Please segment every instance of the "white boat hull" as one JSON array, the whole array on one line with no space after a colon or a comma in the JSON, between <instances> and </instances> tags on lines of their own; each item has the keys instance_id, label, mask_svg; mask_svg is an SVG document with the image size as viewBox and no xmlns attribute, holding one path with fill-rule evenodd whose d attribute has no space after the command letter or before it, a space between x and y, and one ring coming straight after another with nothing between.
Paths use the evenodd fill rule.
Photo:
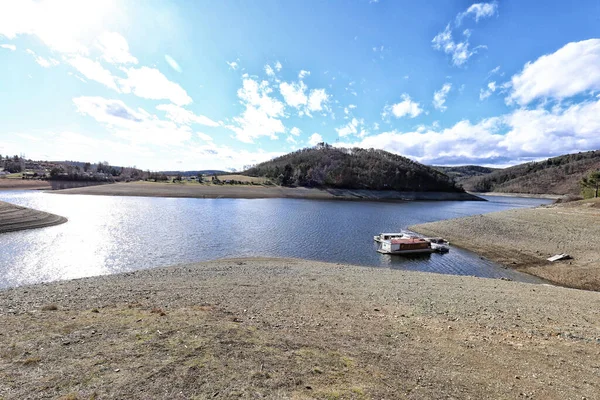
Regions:
<instances>
[{"instance_id":1,"label":"white boat hull","mask_svg":"<svg viewBox=\"0 0 600 400\"><path fill-rule=\"evenodd\" d=\"M431 248L427 248L429 249L425 249L405 250L391 251L380 249L376 251L382 254L399 255L420 254L430 254L434 252L435 252L435 250Z\"/></svg>"}]
</instances>

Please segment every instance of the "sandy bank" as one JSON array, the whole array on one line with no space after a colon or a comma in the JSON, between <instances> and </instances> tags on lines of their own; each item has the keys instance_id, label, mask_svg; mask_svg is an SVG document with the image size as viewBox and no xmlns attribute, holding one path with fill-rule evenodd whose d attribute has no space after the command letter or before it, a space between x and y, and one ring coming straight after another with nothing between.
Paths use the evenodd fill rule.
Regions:
<instances>
[{"instance_id":1,"label":"sandy bank","mask_svg":"<svg viewBox=\"0 0 600 400\"><path fill-rule=\"evenodd\" d=\"M297 398L344 399L519 398L568 399L594 398L600 390L598 351L600 322L597 317L600 293L493 280L291 260L241 259L210 262L4 290L0 294L0 397L7 399L68 397L112 399Z\"/></svg>"},{"instance_id":2,"label":"sandy bank","mask_svg":"<svg viewBox=\"0 0 600 400\"><path fill-rule=\"evenodd\" d=\"M413 226L410 229L423 234L448 238L454 244L476 252L492 260L565 286L593 290L600 290L600 252L598 248L600 241L600 202L584 201L527 209L511 210ZM549 256L567 252L574 260L552 263L545 261Z\"/></svg>"},{"instance_id":3,"label":"sandy bank","mask_svg":"<svg viewBox=\"0 0 600 400\"><path fill-rule=\"evenodd\" d=\"M42 190L51 189L51 185L48 181L36 180L7 179L0 179L0 191L7 190Z\"/></svg>"},{"instance_id":4,"label":"sandy bank","mask_svg":"<svg viewBox=\"0 0 600 400\"><path fill-rule=\"evenodd\" d=\"M62 190L52 193L70 194L159 197L208 198L278 198L360 200L381 201L432 200L482 200L477 197L466 193L426 192L410 192L354 190L329 189L325 190L309 188L294 188L274 186L215 185L156 183L134 182L136 183L119 183L115 184Z\"/></svg>"},{"instance_id":5,"label":"sandy bank","mask_svg":"<svg viewBox=\"0 0 600 400\"><path fill-rule=\"evenodd\" d=\"M29 229L45 227L61 224L68 220L64 217L49 213L15 205L0 201L0 233Z\"/></svg>"}]
</instances>

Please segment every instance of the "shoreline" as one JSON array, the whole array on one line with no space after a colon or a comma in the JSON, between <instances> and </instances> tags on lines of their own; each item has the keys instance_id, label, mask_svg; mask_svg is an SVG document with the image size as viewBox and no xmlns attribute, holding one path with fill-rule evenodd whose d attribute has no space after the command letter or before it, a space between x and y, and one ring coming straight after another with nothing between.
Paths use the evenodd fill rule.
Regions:
<instances>
[{"instance_id":1,"label":"shoreline","mask_svg":"<svg viewBox=\"0 0 600 400\"><path fill-rule=\"evenodd\" d=\"M271 198L284 198L322 200L377 201L486 201L469 193L439 192L408 192L336 189L322 189L298 187L294 188L289 187L244 185L212 185L190 184L154 183L137 183L121 183L60 190L49 192L56 194L70 194L122 196L159 197L190 198L243 198L248 199Z\"/></svg>"},{"instance_id":2,"label":"shoreline","mask_svg":"<svg viewBox=\"0 0 600 400\"><path fill-rule=\"evenodd\" d=\"M30 229L34 229L58 225L67 222L67 218L50 213L16 205L0 201L0 234L3 233Z\"/></svg>"},{"instance_id":3,"label":"shoreline","mask_svg":"<svg viewBox=\"0 0 600 400\"><path fill-rule=\"evenodd\" d=\"M600 199L542 206L535 208L516 209L410 226L409 229L426 236L442 236L454 245L466 249L507 267L539 277L557 285L584 290L600 291L600 254L592 243L600 243ZM552 263L546 260L551 256L563 253L569 254L572 259Z\"/></svg>"},{"instance_id":4,"label":"shoreline","mask_svg":"<svg viewBox=\"0 0 600 400\"><path fill-rule=\"evenodd\" d=\"M598 293L490 279L364 267L290 259L243 258L213 261L0 290L0 349L0 396L7 398L89 398L238 397L293 398L515 398L527 393L547 399L594 397L598 390L597 366L589 361L596 358L600 323L596 317Z\"/></svg>"},{"instance_id":5,"label":"shoreline","mask_svg":"<svg viewBox=\"0 0 600 400\"><path fill-rule=\"evenodd\" d=\"M518 193L496 192L475 192L469 191L466 193L472 194L476 196L489 196L506 197L529 198L536 198L556 200L560 199L565 197L565 195L545 194L536 194Z\"/></svg>"},{"instance_id":6,"label":"shoreline","mask_svg":"<svg viewBox=\"0 0 600 400\"><path fill-rule=\"evenodd\" d=\"M4 191L21 190L48 190L52 188L51 184L47 181L39 180L32 180L12 179L4 178L0 180L0 192Z\"/></svg>"}]
</instances>

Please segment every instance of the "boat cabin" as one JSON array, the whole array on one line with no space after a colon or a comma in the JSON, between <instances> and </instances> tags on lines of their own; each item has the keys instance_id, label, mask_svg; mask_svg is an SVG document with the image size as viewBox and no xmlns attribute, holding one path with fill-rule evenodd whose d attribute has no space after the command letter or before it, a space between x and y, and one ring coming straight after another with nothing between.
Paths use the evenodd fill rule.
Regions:
<instances>
[{"instance_id":1,"label":"boat cabin","mask_svg":"<svg viewBox=\"0 0 600 400\"><path fill-rule=\"evenodd\" d=\"M381 246L380 251L386 253L411 253L432 252L431 245L428 241L421 238L398 238L380 242Z\"/></svg>"}]
</instances>

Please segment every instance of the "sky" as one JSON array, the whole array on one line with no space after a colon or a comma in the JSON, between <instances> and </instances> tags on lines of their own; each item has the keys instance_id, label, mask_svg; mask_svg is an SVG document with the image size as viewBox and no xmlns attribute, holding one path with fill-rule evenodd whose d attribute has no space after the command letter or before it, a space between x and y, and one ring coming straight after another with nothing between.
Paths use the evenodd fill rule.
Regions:
<instances>
[{"instance_id":1,"label":"sky","mask_svg":"<svg viewBox=\"0 0 600 400\"><path fill-rule=\"evenodd\" d=\"M577 0L577 8L564 1L511 0L477 3L469 1L321 0L156 1L0 0L0 154L46 160L107 161L112 164L154 170L240 169L323 141L339 147L380 148L429 165L481 165L502 167L563 154L600 149L600 1Z\"/></svg>"}]
</instances>

